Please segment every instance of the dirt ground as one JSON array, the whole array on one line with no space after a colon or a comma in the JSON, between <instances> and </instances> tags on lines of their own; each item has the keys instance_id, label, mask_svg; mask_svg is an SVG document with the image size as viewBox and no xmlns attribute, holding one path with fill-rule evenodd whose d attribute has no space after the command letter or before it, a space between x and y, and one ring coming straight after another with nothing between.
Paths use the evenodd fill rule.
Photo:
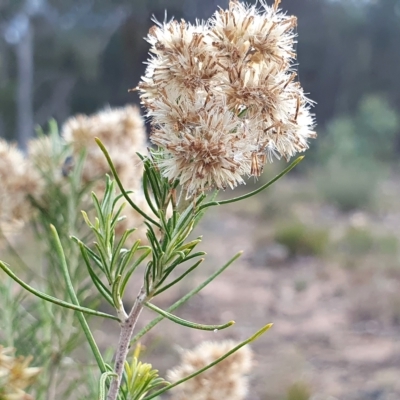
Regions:
<instances>
[{"instance_id":1,"label":"dirt ground","mask_svg":"<svg viewBox=\"0 0 400 400\"><path fill-rule=\"evenodd\" d=\"M303 399L322 400L400 400L400 264L398 257L390 268L375 262L373 256L358 255L350 266L332 250L328 256L289 256L270 238L274 223L270 225L258 215L259 204L253 204L254 208L245 210L229 206L224 209L215 209L207 215L197 231L205 236L201 247L208 252L207 261L178 288L160 298L157 304L165 308L203 280L239 250L244 250L244 255L198 295L175 312L178 316L201 323L222 323L232 319L237 322L233 327L216 333L192 330L164 321L145 338L144 343L147 347L146 358L163 373L178 362L180 348L191 348L204 340L221 340L228 338L243 340L267 323L274 322L274 327L252 345L255 355L256 364L253 370L248 400L299 400ZM340 215L334 210L314 209L313 216L320 225L327 224L332 239L343 226L365 219L368 226L377 226L395 233L400 214L384 212L371 217L359 213ZM294 387L302 387L310 396L293 395L289 398L288 391ZM310 218L303 205L296 208L305 219ZM152 319L153 315L145 313L141 320L141 326Z\"/></svg>"}]
</instances>

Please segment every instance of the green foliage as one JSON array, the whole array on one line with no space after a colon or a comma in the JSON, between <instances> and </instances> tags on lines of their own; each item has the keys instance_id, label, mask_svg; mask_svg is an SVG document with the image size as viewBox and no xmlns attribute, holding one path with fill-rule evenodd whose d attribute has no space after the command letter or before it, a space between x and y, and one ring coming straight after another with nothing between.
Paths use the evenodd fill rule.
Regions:
<instances>
[{"instance_id":1,"label":"green foliage","mask_svg":"<svg viewBox=\"0 0 400 400\"><path fill-rule=\"evenodd\" d=\"M121 214L125 204L117 204L121 196L116 195L114 182L107 176L107 180L104 198L100 201L96 195L92 192L92 197L97 216L94 223L91 222L86 212L82 211L85 221L93 233L96 240L94 250L75 237L72 238L78 243L89 274L94 284L100 293L109 303L119 311L123 310L122 300L127 283L132 274L135 270L150 253L151 249L145 246L139 246L141 240L137 240L131 247L126 248L126 241L135 230L135 228L127 230L118 241L116 240L115 233L116 226L123 218ZM103 283L102 276L105 278Z\"/></svg>"},{"instance_id":2,"label":"green foliage","mask_svg":"<svg viewBox=\"0 0 400 400\"><path fill-rule=\"evenodd\" d=\"M82 211L87 227L83 226L77 216L81 202L89 188L81 185L81 173L85 155L78 159L62 180L63 191L59 190L60 180L53 174L60 166L60 162L68 153L68 148L59 136L54 123L51 127L50 142L54 157L48 157L49 165L42 169L40 159L36 165L54 199L54 207L45 207L46 199L31 200L38 211L36 237L45 244L45 258L51 261L51 269L44 269L47 278L37 290L36 281L28 283L17 276L7 264L0 261L0 268L25 289L38 298L28 302L40 316L37 327L32 330L30 309L19 310L20 301L11 305L10 291L0 287L0 294L10 306L7 313L2 316L6 332L9 336L0 339L17 344L18 332L24 332L22 325L15 330L11 329L12 323L29 323L28 338L48 352L40 359L44 370L42 385L35 391L39 398L55 392L64 399L93 397L94 391L92 369L87 367L77 380L73 376L60 388L59 375L65 377L70 366L73 375L80 370L81 364L75 360L65 367L64 359L76 349L91 349L100 371L98 399L140 400L148 392L165 383L150 366L139 362L135 356L131 365L125 363L130 344L152 328L164 317L182 326L204 330L218 330L230 327L233 321L220 325L205 325L191 322L175 316L170 313L214 279L240 256L241 251L205 281L165 311L150 302L154 297L178 283L201 263L204 252L194 250L201 241L201 237L191 240L189 236L208 208L247 199L268 187L288 172L302 160L301 156L269 182L249 193L235 198L220 201L216 200L217 192L208 198L204 193L187 202L183 197L178 182L170 182L162 177L159 169L155 167L152 157L141 157L144 165L143 188L145 198L154 215L150 216L133 202L123 186L107 151L101 142L97 140L110 165L115 181L107 177L105 192L101 200L96 195L92 195L94 219ZM107 363L98 346L87 321L87 314L117 320L121 328L120 341L117 346L114 369ZM116 239L116 226L123 219L121 215L124 205L122 198L145 219L149 246L140 246L140 240L128 247L126 241L135 229L127 229L120 239ZM176 382L147 395L146 400L151 399L210 368L247 344L255 340L273 325L267 324L255 334L203 368ZM145 263L145 273L141 278L143 285L131 309L126 310L123 297L126 286L139 265ZM132 338L137 319L145 306L160 315ZM97 311L100 296L115 309L116 316ZM194 264L171 281L170 275L177 267L190 260L195 260ZM83 235L83 239L68 238L69 230ZM79 250L87 269L81 268L82 263L79 257ZM121 195L116 194L115 183L120 187ZM76 329L75 315L82 329ZM84 336L86 340L86 346L82 346ZM85 306L80 306L84 298Z\"/></svg>"},{"instance_id":3,"label":"green foliage","mask_svg":"<svg viewBox=\"0 0 400 400\"><path fill-rule=\"evenodd\" d=\"M277 242L287 247L291 255L291 256L310 255L318 256L323 255L329 242L329 232L325 229L319 228L315 228L306 225L298 221L283 224L278 226L275 232L274 237Z\"/></svg>"},{"instance_id":4,"label":"green foliage","mask_svg":"<svg viewBox=\"0 0 400 400\"><path fill-rule=\"evenodd\" d=\"M295 383L289 387L286 395L285 400L310 400L311 396L311 391L308 385L307 385L303 383Z\"/></svg>"},{"instance_id":5,"label":"green foliage","mask_svg":"<svg viewBox=\"0 0 400 400\"><path fill-rule=\"evenodd\" d=\"M49 124L47 133L38 128L39 143L47 150L45 156L32 158L32 166L38 174L45 188L44 193L40 198L30 198L32 205L37 211L33 222L34 246L38 248L37 257L31 266L26 265L18 255L20 251L9 246L10 253L14 255L12 268L2 263L2 267L11 277L17 273L24 277L24 285L31 293L9 288L0 284L0 298L2 304L8 304L7 311L0 313L0 341L16 347L18 351L34 356L34 363L41 366L42 371L32 393L38 398L45 398L50 393L56 392L63 400L88 398L98 388L90 384L94 368L88 365L87 348L83 333L76 325L74 311L64 306L71 305L60 263L55 251L50 225L56 226L68 260L72 280L79 297L85 299L85 306L91 309L97 307L99 298L88 283L87 274L79 259L79 249L71 240L69 236L71 232L87 235L88 231L83 224L80 209L90 189L90 185L84 185L81 180L81 172L85 158L85 153L77 158L67 173L63 175L61 170L65 161L71 154L71 150L59 134L56 122L52 120ZM71 355L79 348L83 361L72 359ZM78 375L72 379L64 378L74 374ZM41 299L30 295L37 294ZM41 301L46 298L49 302Z\"/></svg>"},{"instance_id":6,"label":"green foliage","mask_svg":"<svg viewBox=\"0 0 400 400\"><path fill-rule=\"evenodd\" d=\"M170 383L159 377L157 370L153 369L151 364L143 363L137 359L138 356L136 350L130 365L126 360L125 365L125 382L122 391L126 392L126 400L140 400L147 395L150 391L169 384Z\"/></svg>"},{"instance_id":7,"label":"green foliage","mask_svg":"<svg viewBox=\"0 0 400 400\"><path fill-rule=\"evenodd\" d=\"M375 239L371 232L367 229L363 228L350 227L347 231L341 242L341 246L344 251L350 254L355 255L362 255L371 252L375 243Z\"/></svg>"},{"instance_id":8,"label":"green foliage","mask_svg":"<svg viewBox=\"0 0 400 400\"><path fill-rule=\"evenodd\" d=\"M342 160L358 158L365 158L383 161L394 159L396 146L396 135L400 129L400 118L385 98L378 95L370 95L363 98L359 104L357 111L354 115L342 115L335 118L327 125L326 134L326 139L320 143L320 161L335 155Z\"/></svg>"},{"instance_id":9,"label":"green foliage","mask_svg":"<svg viewBox=\"0 0 400 400\"><path fill-rule=\"evenodd\" d=\"M339 246L340 250L348 254L355 256L362 256L371 253L375 253L381 255L396 256L399 248L399 242L396 236L392 235L380 235L374 234L374 232L366 227L349 227L340 241Z\"/></svg>"},{"instance_id":10,"label":"green foliage","mask_svg":"<svg viewBox=\"0 0 400 400\"><path fill-rule=\"evenodd\" d=\"M322 198L336 205L339 209L346 211L373 206L375 201L379 183L386 175L387 169L384 165L384 161L395 159L395 143L396 135L400 127L400 120L387 101L377 95L365 97L360 103L357 112L353 117L346 115L338 117L331 121L327 128L327 136L318 150L317 157L319 166L312 171L311 175Z\"/></svg>"},{"instance_id":11,"label":"green foliage","mask_svg":"<svg viewBox=\"0 0 400 400\"><path fill-rule=\"evenodd\" d=\"M312 172L311 177L315 183L320 196L325 200L333 204L343 211L347 211L372 207L377 199L377 194L380 180L385 176L386 170L383 165L371 159L361 158L351 158L341 159L340 156L332 156L326 163Z\"/></svg>"}]
</instances>

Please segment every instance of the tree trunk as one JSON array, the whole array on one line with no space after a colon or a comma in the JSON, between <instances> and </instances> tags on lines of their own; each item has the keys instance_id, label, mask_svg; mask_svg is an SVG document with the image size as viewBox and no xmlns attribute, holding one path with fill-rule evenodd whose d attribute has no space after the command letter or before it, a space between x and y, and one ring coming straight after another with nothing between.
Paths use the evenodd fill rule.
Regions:
<instances>
[{"instance_id":1,"label":"tree trunk","mask_svg":"<svg viewBox=\"0 0 400 400\"><path fill-rule=\"evenodd\" d=\"M16 46L17 66L18 79L17 84L17 97L16 101L17 105L17 139L19 147L24 151L26 150L27 142L33 135L34 126L33 111L33 75L34 71L33 54L33 30L29 18L28 20L27 29Z\"/></svg>"}]
</instances>

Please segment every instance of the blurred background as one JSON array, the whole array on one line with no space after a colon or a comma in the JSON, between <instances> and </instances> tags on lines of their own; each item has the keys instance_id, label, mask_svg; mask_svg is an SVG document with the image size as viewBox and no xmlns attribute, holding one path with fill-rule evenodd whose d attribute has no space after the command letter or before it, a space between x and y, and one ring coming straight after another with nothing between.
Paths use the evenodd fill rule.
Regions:
<instances>
[{"instance_id":1,"label":"blurred background","mask_svg":"<svg viewBox=\"0 0 400 400\"><path fill-rule=\"evenodd\" d=\"M400 399L400 183L399 179L400 125L400 0L282 0L281 8L298 17L298 45L299 81L315 102L318 139L312 142L305 161L270 190L248 202L213 211L203 222L204 248L210 253L207 265L182 287L182 291L164 298L165 306L232 256L232 251L245 250L244 258L179 312L180 316L206 323L236 319L237 325L232 331L215 334L210 339L229 337L244 339L266 322L275 322L275 328L253 345L258 355L249 398L271 400L343 399L348 400ZM128 89L135 87L144 71L149 46L143 39L152 23L151 16L163 21L166 8L169 16L193 21L197 18L208 18L218 6L226 7L229 1L215 0L0 0L0 136L25 147L27 139L34 135L34 127L54 118L61 123L72 114L94 112L107 105L115 106L139 102L136 94L128 93ZM179 359L174 344L191 347L210 336L203 332L181 330L164 321L160 329L148 338L148 356L162 372ZM267 180L283 168L285 163L274 162L260 181ZM261 183L250 181L243 191Z\"/></svg>"}]
</instances>

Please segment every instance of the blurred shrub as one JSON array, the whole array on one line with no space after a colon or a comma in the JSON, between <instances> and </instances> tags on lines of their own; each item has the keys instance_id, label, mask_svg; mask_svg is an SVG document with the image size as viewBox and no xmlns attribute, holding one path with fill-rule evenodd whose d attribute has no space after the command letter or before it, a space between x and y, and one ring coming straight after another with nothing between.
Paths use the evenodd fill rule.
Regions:
<instances>
[{"instance_id":1,"label":"blurred shrub","mask_svg":"<svg viewBox=\"0 0 400 400\"><path fill-rule=\"evenodd\" d=\"M323 254L327 247L329 240L329 235L327 230L319 228L314 228L297 221L279 225L276 230L274 237L275 241L287 247L291 256L310 255L318 256Z\"/></svg>"},{"instance_id":2,"label":"blurred shrub","mask_svg":"<svg viewBox=\"0 0 400 400\"><path fill-rule=\"evenodd\" d=\"M397 255L398 253L399 245L399 241L396 235L389 234L379 238L377 244L378 249L381 254L392 255Z\"/></svg>"},{"instance_id":3,"label":"blurred shrub","mask_svg":"<svg viewBox=\"0 0 400 400\"><path fill-rule=\"evenodd\" d=\"M287 390L286 400L309 400L311 397L311 391L307 384L301 383L295 383L289 387L288 392Z\"/></svg>"},{"instance_id":4,"label":"blurred shrub","mask_svg":"<svg viewBox=\"0 0 400 400\"><path fill-rule=\"evenodd\" d=\"M335 117L327 126L325 139L320 141L318 150L319 160L323 161L335 155L342 159L365 158L385 161L396 158L396 135L400 130L400 118L384 97L377 95L371 95L364 98L360 103L356 114L352 116L346 115Z\"/></svg>"},{"instance_id":5,"label":"blurred shrub","mask_svg":"<svg viewBox=\"0 0 400 400\"><path fill-rule=\"evenodd\" d=\"M340 241L339 245L340 249L346 253L356 256L364 255L370 253L375 253L381 256L384 255L395 256L398 254L399 242L396 236L389 234L378 236L367 228L355 227L349 227Z\"/></svg>"},{"instance_id":6,"label":"blurred shrub","mask_svg":"<svg viewBox=\"0 0 400 400\"><path fill-rule=\"evenodd\" d=\"M364 228L349 227L347 231L342 239L341 244L341 248L346 252L353 255L361 255L370 252L373 248L375 243L375 239L370 231Z\"/></svg>"},{"instance_id":7,"label":"blurred shrub","mask_svg":"<svg viewBox=\"0 0 400 400\"><path fill-rule=\"evenodd\" d=\"M338 157L332 157L326 164L313 171L312 178L315 183L320 196L325 200L336 205L341 211L349 211L355 209L361 209L371 206L375 203L379 182L386 175L386 169L382 164L370 159L363 158L341 159Z\"/></svg>"},{"instance_id":8,"label":"blurred shrub","mask_svg":"<svg viewBox=\"0 0 400 400\"><path fill-rule=\"evenodd\" d=\"M370 155L381 160L393 159L396 155L396 149L395 145L396 135L400 129L400 119L396 112L390 105L386 99L377 95L373 95L365 98L361 103L357 114L354 120L355 129L357 134L360 150L363 154Z\"/></svg>"},{"instance_id":9,"label":"blurred shrub","mask_svg":"<svg viewBox=\"0 0 400 400\"><path fill-rule=\"evenodd\" d=\"M314 169L310 175L313 180L321 197L325 200L335 204L338 208L344 211L368 207L374 204L379 182L385 177L387 169L384 162L395 159L396 142L396 135L400 128L400 119L384 98L377 95L366 96L360 103L355 116L340 116L332 120L328 125L325 139L320 142L320 146L317 152L318 170Z\"/></svg>"}]
</instances>

